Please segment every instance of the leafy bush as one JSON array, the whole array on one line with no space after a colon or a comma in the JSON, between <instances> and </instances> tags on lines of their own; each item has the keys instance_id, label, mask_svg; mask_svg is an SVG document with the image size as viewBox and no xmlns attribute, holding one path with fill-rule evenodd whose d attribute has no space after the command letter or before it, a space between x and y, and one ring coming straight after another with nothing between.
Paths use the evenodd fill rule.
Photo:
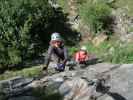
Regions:
<instances>
[{"instance_id":1,"label":"leafy bush","mask_svg":"<svg viewBox=\"0 0 133 100\"><path fill-rule=\"evenodd\" d=\"M57 0L57 2L55 3L57 3L63 8L64 12L68 12L69 10L68 4L69 0Z\"/></svg>"},{"instance_id":2,"label":"leafy bush","mask_svg":"<svg viewBox=\"0 0 133 100\"><path fill-rule=\"evenodd\" d=\"M69 48L68 52L69 50L69 55L72 56L74 56L74 53L78 51L79 49L80 48L72 47L70 48Z\"/></svg>"},{"instance_id":3,"label":"leafy bush","mask_svg":"<svg viewBox=\"0 0 133 100\"><path fill-rule=\"evenodd\" d=\"M1 56L0 63L0 68L2 68L8 65L21 63L25 58L30 57L31 57L32 54L35 54L36 46L38 49L38 43L40 43L40 39L39 34L41 33L42 35L42 30L43 30L47 29L50 25L50 21L54 16L54 11L48 3L47 0L5 0L1 0L0 3L0 58ZM39 53L40 51L36 52Z\"/></svg>"},{"instance_id":4,"label":"leafy bush","mask_svg":"<svg viewBox=\"0 0 133 100\"><path fill-rule=\"evenodd\" d=\"M4 73L0 75L0 80L4 80L14 77L21 76L29 78L32 77L39 76L42 72L42 66L33 66L35 67L27 66L30 68L26 68L21 70L13 70L7 71ZM21 66L20 65L20 67L21 67ZM3 99L2 98L2 100L3 100Z\"/></svg>"},{"instance_id":5,"label":"leafy bush","mask_svg":"<svg viewBox=\"0 0 133 100\"><path fill-rule=\"evenodd\" d=\"M105 59L113 63L133 63L133 45L131 44L124 45L122 44L116 44L110 48L112 49L110 53L108 51L108 55L104 58L107 58Z\"/></svg>"},{"instance_id":6,"label":"leafy bush","mask_svg":"<svg viewBox=\"0 0 133 100\"><path fill-rule=\"evenodd\" d=\"M95 54L102 59L107 62L116 63L133 63L133 44L131 43L126 44L124 43L113 41L114 42L110 41L105 41L107 42L104 42L97 47L93 46L93 44L86 44L87 48L89 52Z\"/></svg>"},{"instance_id":7,"label":"leafy bush","mask_svg":"<svg viewBox=\"0 0 133 100\"><path fill-rule=\"evenodd\" d=\"M82 19L90 28L90 29L96 33L99 33L100 31L107 30L107 26L106 28L108 21L109 23L109 19L108 19L110 15L111 9L109 5L103 0L94 0L97 2L91 1L93 0L88 0L87 3L83 3L80 8L79 11L80 15Z\"/></svg>"},{"instance_id":8,"label":"leafy bush","mask_svg":"<svg viewBox=\"0 0 133 100\"><path fill-rule=\"evenodd\" d=\"M133 15L133 8L132 3L133 5L133 0L126 0L128 1L122 0L115 0L114 4L112 4L118 8L123 8L127 9L127 12L126 13L130 16L132 17Z\"/></svg>"}]
</instances>

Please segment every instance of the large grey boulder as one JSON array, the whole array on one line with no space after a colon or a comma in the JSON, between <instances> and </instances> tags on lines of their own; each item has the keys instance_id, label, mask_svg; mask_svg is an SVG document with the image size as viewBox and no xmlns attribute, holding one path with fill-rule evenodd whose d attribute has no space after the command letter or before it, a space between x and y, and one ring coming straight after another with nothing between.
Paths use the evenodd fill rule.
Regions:
<instances>
[{"instance_id":1,"label":"large grey boulder","mask_svg":"<svg viewBox=\"0 0 133 100\"><path fill-rule=\"evenodd\" d=\"M25 92L19 92L17 93L21 93L15 97L13 95L7 100L25 100L28 98L32 98L34 99L33 100L37 100L37 98L36 98L31 94L28 96L26 96L26 91L28 91L32 92L32 89L35 89L42 88L46 96L51 94L55 94L59 93L62 97L63 96L62 100L89 100L93 99L102 100L133 100L133 75L133 64L116 64L102 63L98 63L100 64L90 65L85 68L71 71L67 71L54 74L49 76L50 75L45 76L40 79L33 80L31 81L26 81L30 83L23 85L19 85L20 83L18 82L14 83L14 87L18 88L16 89L23 90L24 88ZM4 87L1 91L5 89L10 90L9 85L4 85L7 87ZM24 87L28 87L33 88L25 91ZM4 99L0 99L1 100L6 100ZM7 81L5 83L7 82L7 84L9 80ZM4 82L0 82L1 84ZM10 82L12 80L11 78ZM4 96L4 95L5 94L1 95ZM28 99L31 100L32 100L32 99ZM110 85L110 89L109 87Z\"/></svg>"},{"instance_id":2,"label":"large grey boulder","mask_svg":"<svg viewBox=\"0 0 133 100\"><path fill-rule=\"evenodd\" d=\"M92 92L89 91L93 91L98 93L95 93L99 95L98 97L97 99L100 100L133 100L133 95L132 97L133 91L133 78L132 80L133 72L133 64L116 64L102 63L98 63L100 64L92 65L88 66L87 68L75 71L72 71L64 72L50 76L49 79L53 80L54 81L60 80L62 83L62 84L58 86L60 93L62 93L63 96L64 94L64 100L68 100L75 94L72 100L83 100L84 98L88 98L85 100L89 100ZM97 79L102 73L103 76L110 75L110 79L109 83L110 89L108 92L104 93L103 94L96 91L96 89L94 88L90 88L93 86L88 86L86 81L83 79L81 78L83 77L87 78L89 80ZM65 81L62 79L60 79L64 77L65 77L69 78ZM46 81L46 77L41 79L42 81ZM78 95L77 93L78 90ZM100 95L98 94L102 94Z\"/></svg>"},{"instance_id":3,"label":"large grey boulder","mask_svg":"<svg viewBox=\"0 0 133 100\"><path fill-rule=\"evenodd\" d=\"M0 98L2 98L4 100L3 98L8 98L14 96L20 95L24 93L26 94L28 90L29 92L32 88L29 86L27 85L33 81L33 79L24 78L24 77L19 76L17 77L13 77L13 78L1 81L0 82Z\"/></svg>"}]
</instances>

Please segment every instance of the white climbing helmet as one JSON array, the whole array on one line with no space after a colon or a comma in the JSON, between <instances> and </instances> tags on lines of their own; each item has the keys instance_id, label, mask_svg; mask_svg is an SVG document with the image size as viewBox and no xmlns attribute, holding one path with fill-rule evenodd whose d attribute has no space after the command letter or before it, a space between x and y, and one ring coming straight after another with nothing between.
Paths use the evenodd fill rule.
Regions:
<instances>
[{"instance_id":1,"label":"white climbing helmet","mask_svg":"<svg viewBox=\"0 0 133 100\"><path fill-rule=\"evenodd\" d=\"M86 46L82 46L81 49L82 50L86 51L87 50Z\"/></svg>"},{"instance_id":2,"label":"white climbing helmet","mask_svg":"<svg viewBox=\"0 0 133 100\"><path fill-rule=\"evenodd\" d=\"M51 41L62 41L62 39L59 33L55 32L53 33L52 33L51 37Z\"/></svg>"}]
</instances>

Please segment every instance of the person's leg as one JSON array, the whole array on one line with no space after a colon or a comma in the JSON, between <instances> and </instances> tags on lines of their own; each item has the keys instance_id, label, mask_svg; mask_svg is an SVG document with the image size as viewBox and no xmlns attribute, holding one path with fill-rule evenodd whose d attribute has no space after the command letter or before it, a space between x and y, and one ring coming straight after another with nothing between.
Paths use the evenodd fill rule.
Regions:
<instances>
[{"instance_id":1,"label":"person's leg","mask_svg":"<svg viewBox=\"0 0 133 100\"><path fill-rule=\"evenodd\" d=\"M54 66L55 64L54 69L59 72L62 71L64 71L65 67L65 65L63 65L63 61L64 60L60 59L61 58L56 55L53 56Z\"/></svg>"},{"instance_id":2,"label":"person's leg","mask_svg":"<svg viewBox=\"0 0 133 100\"><path fill-rule=\"evenodd\" d=\"M51 75L58 72L56 69L57 69L57 65L59 61L58 57L57 56L53 54L51 57L51 61L49 65L48 72L49 75Z\"/></svg>"},{"instance_id":3,"label":"person's leg","mask_svg":"<svg viewBox=\"0 0 133 100\"><path fill-rule=\"evenodd\" d=\"M64 60L59 58L59 63L58 61L59 67L59 71L61 72L65 70L66 64L65 62L64 64Z\"/></svg>"}]
</instances>

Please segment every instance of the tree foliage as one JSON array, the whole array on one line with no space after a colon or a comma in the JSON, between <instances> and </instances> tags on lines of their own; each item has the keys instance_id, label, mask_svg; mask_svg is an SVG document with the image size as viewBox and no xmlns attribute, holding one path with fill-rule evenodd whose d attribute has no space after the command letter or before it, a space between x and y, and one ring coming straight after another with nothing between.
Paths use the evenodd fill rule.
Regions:
<instances>
[{"instance_id":1,"label":"tree foliage","mask_svg":"<svg viewBox=\"0 0 133 100\"><path fill-rule=\"evenodd\" d=\"M91 29L93 31L96 33L97 33L101 31L106 29L106 27L108 16L110 16L111 10L110 6L103 0L88 0L87 2L82 4L79 10L80 14L80 15L82 19ZM109 23L109 20L108 21Z\"/></svg>"},{"instance_id":2,"label":"tree foliage","mask_svg":"<svg viewBox=\"0 0 133 100\"><path fill-rule=\"evenodd\" d=\"M8 65L16 64L20 63L25 59L28 57L31 57L32 54L35 54L35 51L38 47L39 49L38 44L42 42L38 41L40 40L39 33L44 34L46 33L41 33L41 30L45 30L46 29L50 26L50 22L51 20L54 16L54 12L53 8L49 5L47 0L4 0L0 0L0 68L2 68Z\"/></svg>"}]
</instances>

